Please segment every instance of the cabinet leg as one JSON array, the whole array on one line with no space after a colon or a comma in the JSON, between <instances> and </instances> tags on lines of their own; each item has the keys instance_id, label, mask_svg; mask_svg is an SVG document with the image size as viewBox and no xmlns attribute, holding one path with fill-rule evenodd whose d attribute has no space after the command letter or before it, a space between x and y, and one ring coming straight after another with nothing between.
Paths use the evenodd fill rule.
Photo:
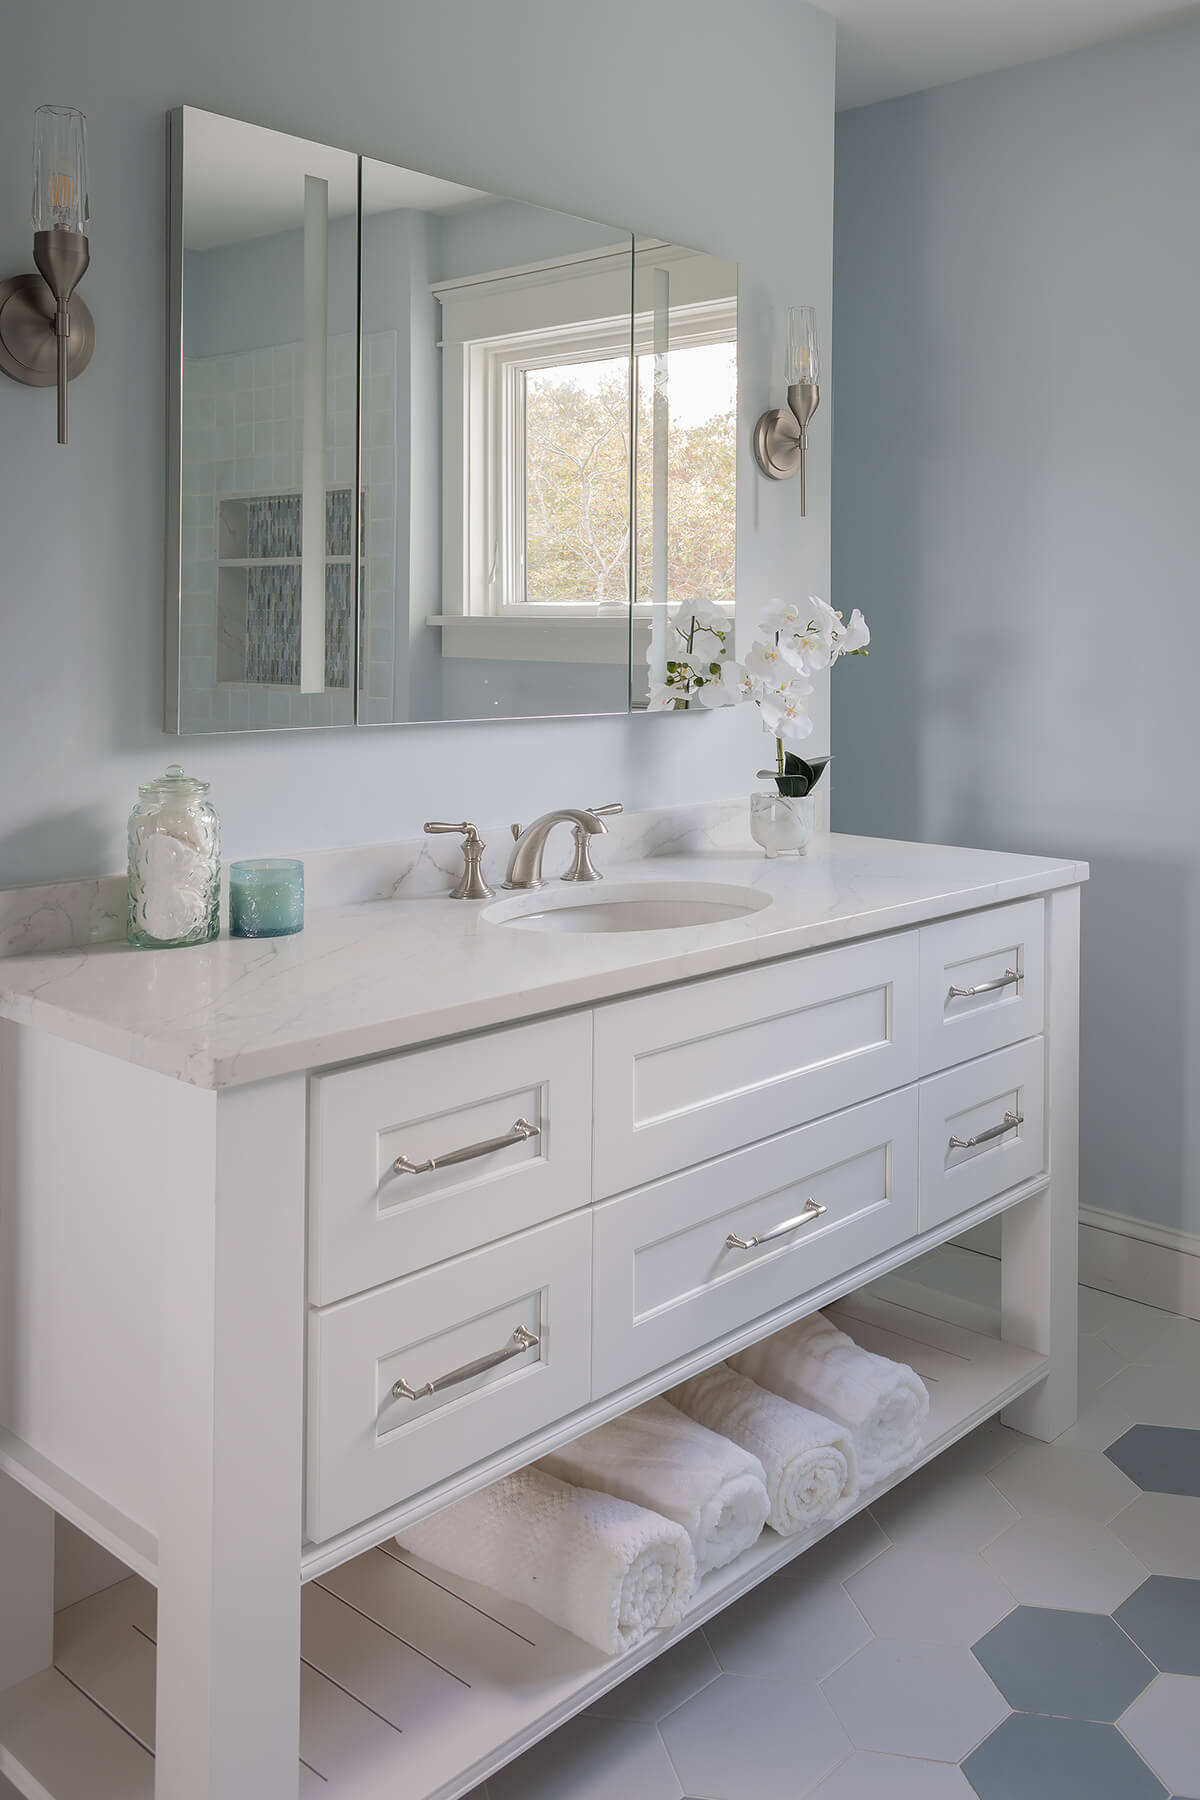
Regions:
<instances>
[{"instance_id":1,"label":"cabinet leg","mask_svg":"<svg viewBox=\"0 0 1200 1800\"><path fill-rule=\"evenodd\" d=\"M187 1194L174 1194L165 1253L167 1300L163 1378L163 1489L159 1555L156 1800L296 1800L299 1776L299 1647L304 1325L304 1082L289 1079L217 1096L214 1164L187 1177Z\"/></svg>"},{"instance_id":2,"label":"cabinet leg","mask_svg":"<svg viewBox=\"0 0 1200 1800\"><path fill-rule=\"evenodd\" d=\"M1078 1309L1078 1114L1079 889L1064 889L1047 896L1048 972L1047 1061L1050 1187L1046 1192L1003 1215L1001 1327L1006 1338L1051 1357L1048 1378L1007 1409L1003 1422L1033 1437L1049 1441L1070 1427L1077 1413Z\"/></svg>"},{"instance_id":3,"label":"cabinet leg","mask_svg":"<svg viewBox=\"0 0 1200 1800\"><path fill-rule=\"evenodd\" d=\"M54 1515L52 1509L5 1473L0 1473L0 1612L0 1691L45 1669L53 1662Z\"/></svg>"}]
</instances>

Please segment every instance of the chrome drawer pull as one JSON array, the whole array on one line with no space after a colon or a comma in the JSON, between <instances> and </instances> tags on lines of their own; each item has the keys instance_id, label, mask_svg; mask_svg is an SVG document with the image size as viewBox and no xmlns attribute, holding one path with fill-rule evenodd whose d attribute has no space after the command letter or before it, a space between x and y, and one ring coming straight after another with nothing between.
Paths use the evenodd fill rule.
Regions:
<instances>
[{"instance_id":1,"label":"chrome drawer pull","mask_svg":"<svg viewBox=\"0 0 1200 1800\"><path fill-rule=\"evenodd\" d=\"M960 1149L973 1148L1003 1135L1024 1123L1024 1116L1006 1111L1003 1121L966 1140L953 1136L949 1140L949 1149Z\"/></svg>"},{"instance_id":2,"label":"chrome drawer pull","mask_svg":"<svg viewBox=\"0 0 1200 1800\"><path fill-rule=\"evenodd\" d=\"M499 1350L474 1360L415 1389L402 1378L394 1383L391 1390L392 1397L396 1399L405 1398L413 1400L430 1396L445 1388L460 1383L503 1363L531 1348L539 1346L540 1338L520 1324L514 1331L510 1342Z\"/></svg>"},{"instance_id":3,"label":"chrome drawer pull","mask_svg":"<svg viewBox=\"0 0 1200 1800\"><path fill-rule=\"evenodd\" d=\"M813 1222L827 1211L827 1207L810 1198L801 1214L784 1222L768 1231L750 1238L744 1238L731 1233L725 1240L726 1248L748 1250L782 1236L803 1225Z\"/></svg>"},{"instance_id":4,"label":"chrome drawer pull","mask_svg":"<svg viewBox=\"0 0 1200 1800\"><path fill-rule=\"evenodd\" d=\"M392 1167L394 1174L412 1174L428 1172L482 1156L539 1136L541 1128L519 1117L509 1133L416 1163L401 1154L394 1160Z\"/></svg>"},{"instance_id":5,"label":"chrome drawer pull","mask_svg":"<svg viewBox=\"0 0 1200 1800\"><path fill-rule=\"evenodd\" d=\"M1002 976L967 988L951 986L947 998L972 997L1001 989L1007 986L1019 984L1021 977L1019 972L1007 969Z\"/></svg>"}]
</instances>

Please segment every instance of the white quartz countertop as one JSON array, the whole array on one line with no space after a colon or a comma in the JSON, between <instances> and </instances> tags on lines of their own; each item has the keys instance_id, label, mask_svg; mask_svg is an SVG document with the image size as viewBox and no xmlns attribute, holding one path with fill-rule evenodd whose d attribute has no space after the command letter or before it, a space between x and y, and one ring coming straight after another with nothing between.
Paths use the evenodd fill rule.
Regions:
<instances>
[{"instance_id":1,"label":"white quartz countertop","mask_svg":"<svg viewBox=\"0 0 1200 1800\"><path fill-rule=\"evenodd\" d=\"M264 940L228 939L185 950L135 951L119 944L0 960L0 1015L201 1087L220 1088L377 1054L841 942L1080 883L1088 877L1085 863L832 834L815 839L806 857L766 860L756 848L689 852L604 868L606 895L621 881L724 883L771 894L766 908L726 922L647 932L558 935L487 921L480 904L439 898L382 900L315 910L298 936Z\"/></svg>"}]
</instances>

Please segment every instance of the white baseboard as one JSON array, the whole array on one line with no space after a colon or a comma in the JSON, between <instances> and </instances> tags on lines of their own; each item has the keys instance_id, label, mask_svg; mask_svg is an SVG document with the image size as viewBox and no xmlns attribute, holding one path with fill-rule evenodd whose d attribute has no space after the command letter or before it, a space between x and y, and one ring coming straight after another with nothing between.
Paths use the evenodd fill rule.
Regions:
<instances>
[{"instance_id":1,"label":"white baseboard","mask_svg":"<svg viewBox=\"0 0 1200 1800\"><path fill-rule=\"evenodd\" d=\"M1084 1285L1200 1320L1200 1235L1155 1225L1139 1219L1091 1208L1080 1207L1079 1278ZM995 1256L1000 1255L999 1220L989 1220L956 1241L969 1249Z\"/></svg>"}]
</instances>

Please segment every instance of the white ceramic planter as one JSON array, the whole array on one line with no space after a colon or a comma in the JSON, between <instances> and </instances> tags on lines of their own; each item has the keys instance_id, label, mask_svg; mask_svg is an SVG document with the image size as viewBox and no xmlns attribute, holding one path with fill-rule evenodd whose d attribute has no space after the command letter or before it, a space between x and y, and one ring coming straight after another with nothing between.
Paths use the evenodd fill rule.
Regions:
<instances>
[{"instance_id":1,"label":"white ceramic planter","mask_svg":"<svg viewBox=\"0 0 1200 1800\"><path fill-rule=\"evenodd\" d=\"M793 797L780 795L776 792L764 790L750 795L750 827L753 838L763 849L768 859L784 854L804 854L814 833L815 801L813 796Z\"/></svg>"}]
</instances>

